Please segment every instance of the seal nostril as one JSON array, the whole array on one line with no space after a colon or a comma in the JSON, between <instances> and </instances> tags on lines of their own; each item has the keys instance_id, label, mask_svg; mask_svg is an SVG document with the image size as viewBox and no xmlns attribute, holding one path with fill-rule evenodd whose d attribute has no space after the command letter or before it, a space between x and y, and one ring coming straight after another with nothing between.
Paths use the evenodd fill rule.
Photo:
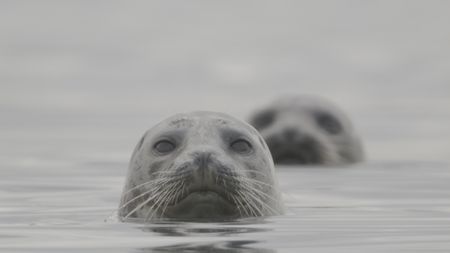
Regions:
<instances>
[{"instance_id":1,"label":"seal nostril","mask_svg":"<svg viewBox=\"0 0 450 253\"><path fill-rule=\"evenodd\" d=\"M201 168L206 168L210 160L212 154L209 152L201 152L203 153L199 153L195 154L195 161L194 159L195 164L199 166Z\"/></svg>"}]
</instances>

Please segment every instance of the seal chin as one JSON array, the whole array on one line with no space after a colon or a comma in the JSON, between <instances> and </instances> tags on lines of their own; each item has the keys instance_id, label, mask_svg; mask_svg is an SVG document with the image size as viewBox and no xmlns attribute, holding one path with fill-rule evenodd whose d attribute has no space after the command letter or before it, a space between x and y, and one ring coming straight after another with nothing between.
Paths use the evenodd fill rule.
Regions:
<instances>
[{"instance_id":1,"label":"seal chin","mask_svg":"<svg viewBox=\"0 0 450 253\"><path fill-rule=\"evenodd\" d=\"M210 190L200 190L191 192L185 197L178 202L168 208L164 215L169 218L186 219L225 219L230 219L235 218L240 214L235 204L225 198L221 193Z\"/></svg>"}]
</instances>

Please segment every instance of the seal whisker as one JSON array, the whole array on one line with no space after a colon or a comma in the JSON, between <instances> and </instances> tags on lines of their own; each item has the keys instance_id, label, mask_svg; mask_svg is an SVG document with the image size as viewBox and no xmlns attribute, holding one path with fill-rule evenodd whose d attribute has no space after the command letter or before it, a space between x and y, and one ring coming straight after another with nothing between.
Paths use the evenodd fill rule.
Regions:
<instances>
[{"instance_id":1,"label":"seal whisker","mask_svg":"<svg viewBox=\"0 0 450 253\"><path fill-rule=\"evenodd\" d=\"M232 201L236 204L237 208L238 211L240 216L243 216L242 209L241 203L240 205L239 203L235 196L231 195L230 196L229 196L231 200L232 198Z\"/></svg>"},{"instance_id":2,"label":"seal whisker","mask_svg":"<svg viewBox=\"0 0 450 253\"><path fill-rule=\"evenodd\" d=\"M258 195L261 196L261 194L268 198L272 200L273 198L269 195L268 194L261 191L257 190L253 188L250 188L246 185L242 187L244 187L252 198L260 204L261 206L274 214L280 213L276 211L273 208L263 201L261 199Z\"/></svg>"},{"instance_id":3,"label":"seal whisker","mask_svg":"<svg viewBox=\"0 0 450 253\"><path fill-rule=\"evenodd\" d=\"M151 176L154 175L169 175L171 177L176 178L181 176L185 176L182 174L188 174L186 173L180 173L176 174L172 171L157 171L159 172L154 172L150 174Z\"/></svg>"},{"instance_id":4,"label":"seal whisker","mask_svg":"<svg viewBox=\"0 0 450 253\"><path fill-rule=\"evenodd\" d=\"M251 212L255 215L253 216L261 216L261 212L257 206L256 207L255 202L250 199L247 195L240 191L238 193L241 197L242 198L248 203L248 207L250 211ZM255 212L257 211L258 213Z\"/></svg>"},{"instance_id":5,"label":"seal whisker","mask_svg":"<svg viewBox=\"0 0 450 253\"><path fill-rule=\"evenodd\" d=\"M119 207L118 210L120 210L126 207L134 201L153 191L153 189L151 189L149 190L144 192L135 197L128 201L124 204Z\"/></svg>"},{"instance_id":6,"label":"seal whisker","mask_svg":"<svg viewBox=\"0 0 450 253\"><path fill-rule=\"evenodd\" d=\"M247 216L260 216L262 215L259 209L251 199L247 197L241 186L244 181L245 177L238 178L235 173L220 173L220 177L222 180L224 187L226 187L228 183L233 190L228 193L229 197L230 195L234 201L237 201L238 206L240 206L245 212ZM233 194L236 195L238 196L233 196Z\"/></svg>"},{"instance_id":7,"label":"seal whisker","mask_svg":"<svg viewBox=\"0 0 450 253\"><path fill-rule=\"evenodd\" d=\"M181 185L182 181L177 181L172 188L172 190L169 190L170 192L171 197L165 199L165 205L162 210L161 213L161 215L164 215L168 205L172 202L177 195L177 191L178 192L180 188L179 186Z\"/></svg>"},{"instance_id":8,"label":"seal whisker","mask_svg":"<svg viewBox=\"0 0 450 253\"><path fill-rule=\"evenodd\" d=\"M257 202L260 206L260 207L265 209L271 213L273 214L277 214L279 212L277 212L271 207L266 203L259 198L254 192L248 191L248 195L252 200Z\"/></svg>"},{"instance_id":9,"label":"seal whisker","mask_svg":"<svg viewBox=\"0 0 450 253\"><path fill-rule=\"evenodd\" d=\"M248 190L250 190L255 193L260 194L260 195L269 199L272 201L277 201L277 198L276 198L269 194L260 190L255 188L256 187L249 187Z\"/></svg>"},{"instance_id":10,"label":"seal whisker","mask_svg":"<svg viewBox=\"0 0 450 253\"><path fill-rule=\"evenodd\" d=\"M152 196L150 197L146 200L144 201L132 210L129 212L128 213L124 218L127 219L129 217L138 210L147 204L153 199L157 196Z\"/></svg>"},{"instance_id":11,"label":"seal whisker","mask_svg":"<svg viewBox=\"0 0 450 253\"><path fill-rule=\"evenodd\" d=\"M133 187L122 193L122 195L128 194L134 190L135 190L140 187L145 186L152 186L156 184L164 183L166 181L170 180L170 178L163 178L154 180L151 181L147 181L143 183L137 185Z\"/></svg>"},{"instance_id":12,"label":"seal whisker","mask_svg":"<svg viewBox=\"0 0 450 253\"><path fill-rule=\"evenodd\" d=\"M267 178L267 174L259 171L253 170L248 170L250 169L244 170L246 169L241 169L238 171L245 172L253 173L261 175L265 178Z\"/></svg>"},{"instance_id":13,"label":"seal whisker","mask_svg":"<svg viewBox=\"0 0 450 253\"><path fill-rule=\"evenodd\" d=\"M150 207L150 211L153 210L153 212L151 212L148 213L146 219L147 221L152 219L154 214L159 211L160 215L162 215L164 214L164 210L161 211L161 207L166 203L168 204L167 198L171 195L174 190L176 190L175 186L174 185L176 184L173 184L168 187L168 190L160 194L160 198ZM148 214L150 213L152 214L149 216Z\"/></svg>"},{"instance_id":14,"label":"seal whisker","mask_svg":"<svg viewBox=\"0 0 450 253\"><path fill-rule=\"evenodd\" d=\"M137 196L136 196L130 200L129 200L118 208L118 211L126 207L136 200L150 193L156 189L157 189L167 180L161 180L158 182L154 182L156 183L152 186L157 187L152 189L151 189L142 193ZM147 203L148 203L148 199L146 200L135 208L126 215L125 218L127 218L135 212L141 208ZM150 196L149 198L151 202L151 199L154 197Z\"/></svg>"},{"instance_id":15,"label":"seal whisker","mask_svg":"<svg viewBox=\"0 0 450 253\"><path fill-rule=\"evenodd\" d=\"M142 183L133 187L122 193L122 195L125 195L130 193L134 190L138 188L146 185L151 185L156 183L153 181L148 181L143 183Z\"/></svg>"},{"instance_id":16,"label":"seal whisker","mask_svg":"<svg viewBox=\"0 0 450 253\"><path fill-rule=\"evenodd\" d=\"M250 216L250 214L246 207L237 196L231 196L231 197L237 204L238 210L241 216L243 216L242 211L243 210L245 212L246 216Z\"/></svg>"},{"instance_id":17,"label":"seal whisker","mask_svg":"<svg viewBox=\"0 0 450 253\"><path fill-rule=\"evenodd\" d=\"M154 194L158 197L151 207L149 209L146 216L145 221L151 220L153 216L158 210L164 202L164 199L171 193L172 189L176 183L177 182L169 184L170 185L165 188L169 188L167 190L163 189L156 194Z\"/></svg>"},{"instance_id":18,"label":"seal whisker","mask_svg":"<svg viewBox=\"0 0 450 253\"><path fill-rule=\"evenodd\" d=\"M242 213L241 209L242 210L245 212L245 216L248 217L250 217L250 212L251 214L249 207L246 206L238 196L234 196L233 198L238 202L239 212Z\"/></svg>"},{"instance_id":19,"label":"seal whisker","mask_svg":"<svg viewBox=\"0 0 450 253\"><path fill-rule=\"evenodd\" d=\"M151 196L144 201L139 205L129 212L125 217L126 218L130 217L131 215L144 206L157 197L158 195L154 194L156 195ZM151 191L147 193L149 193L153 191L156 192L160 190L168 180L161 180L160 179L159 184L155 184L155 188L150 190ZM130 201L131 202L127 204L129 204L132 202Z\"/></svg>"},{"instance_id":20,"label":"seal whisker","mask_svg":"<svg viewBox=\"0 0 450 253\"><path fill-rule=\"evenodd\" d=\"M145 222L148 222L153 216L157 211L157 209L159 202L161 202L164 197L167 193L167 191L158 191L155 195L156 199L153 203L148 209L147 213L145 217Z\"/></svg>"},{"instance_id":21,"label":"seal whisker","mask_svg":"<svg viewBox=\"0 0 450 253\"><path fill-rule=\"evenodd\" d=\"M176 201L181 197L179 196L183 196L183 194L185 187L185 181L183 181L185 180L181 181L181 186L180 184L179 190L176 195L175 201Z\"/></svg>"},{"instance_id":22,"label":"seal whisker","mask_svg":"<svg viewBox=\"0 0 450 253\"><path fill-rule=\"evenodd\" d=\"M263 182L262 181L251 178L242 178L239 180L245 181L250 183L255 184L259 186L265 186L270 188L274 188L272 187L274 186L267 183Z\"/></svg>"},{"instance_id":23,"label":"seal whisker","mask_svg":"<svg viewBox=\"0 0 450 253\"><path fill-rule=\"evenodd\" d=\"M252 185L247 182L243 181L241 184L241 188L244 190L242 191L247 198L250 204L251 202L253 206L256 210L257 210L261 217L263 212L262 211L261 203L256 203L257 200L261 200L255 196L252 190Z\"/></svg>"}]
</instances>

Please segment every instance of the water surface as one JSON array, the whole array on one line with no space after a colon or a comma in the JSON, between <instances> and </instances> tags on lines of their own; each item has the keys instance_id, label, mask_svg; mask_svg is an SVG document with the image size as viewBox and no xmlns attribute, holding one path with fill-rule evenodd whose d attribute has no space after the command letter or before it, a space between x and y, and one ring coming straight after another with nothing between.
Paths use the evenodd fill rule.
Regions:
<instances>
[{"instance_id":1,"label":"water surface","mask_svg":"<svg viewBox=\"0 0 450 253\"><path fill-rule=\"evenodd\" d=\"M450 45L450 3L443 1L379 1L241 2L211 3L154 1L148 2L108 1L1 1L0 9L0 251L7 252L406 252L450 252ZM127 163L135 144L146 129L168 116L177 112L197 110L223 111L244 120L252 110L285 93L311 93L330 98L348 112L363 140L367 153L367 162L344 168L297 167L277 167L278 175L288 212L282 216L222 223L165 222L150 224L120 223L114 216L124 182Z\"/></svg>"}]
</instances>

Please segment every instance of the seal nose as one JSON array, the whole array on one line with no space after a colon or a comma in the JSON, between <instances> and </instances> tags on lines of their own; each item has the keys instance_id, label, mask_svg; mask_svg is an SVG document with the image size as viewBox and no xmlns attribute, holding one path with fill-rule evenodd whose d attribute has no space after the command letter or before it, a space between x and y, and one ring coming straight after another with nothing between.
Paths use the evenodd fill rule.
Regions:
<instances>
[{"instance_id":1,"label":"seal nose","mask_svg":"<svg viewBox=\"0 0 450 253\"><path fill-rule=\"evenodd\" d=\"M210 152L197 152L199 153L195 153L194 163L199 166L200 169L203 170L206 168L207 168L209 162L212 155L212 153Z\"/></svg>"},{"instance_id":2,"label":"seal nose","mask_svg":"<svg viewBox=\"0 0 450 253\"><path fill-rule=\"evenodd\" d=\"M195 165L192 172L193 178L194 185L201 188L213 184L214 180L215 169L212 160L212 152L204 151L202 152L197 152L192 155L194 155L193 164Z\"/></svg>"},{"instance_id":3,"label":"seal nose","mask_svg":"<svg viewBox=\"0 0 450 253\"><path fill-rule=\"evenodd\" d=\"M296 129L292 127L289 127L284 129L283 134L284 138L289 141L292 141L300 135L299 131Z\"/></svg>"},{"instance_id":4,"label":"seal nose","mask_svg":"<svg viewBox=\"0 0 450 253\"><path fill-rule=\"evenodd\" d=\"M308 146L312 145L313 142L314 144L314 139L312 135L308 132L301 129L296 128L292 127L287 127L283 130L282 134L286 142L292 144L292 145L303 146Z\"/></svg>"}]
</instances>

